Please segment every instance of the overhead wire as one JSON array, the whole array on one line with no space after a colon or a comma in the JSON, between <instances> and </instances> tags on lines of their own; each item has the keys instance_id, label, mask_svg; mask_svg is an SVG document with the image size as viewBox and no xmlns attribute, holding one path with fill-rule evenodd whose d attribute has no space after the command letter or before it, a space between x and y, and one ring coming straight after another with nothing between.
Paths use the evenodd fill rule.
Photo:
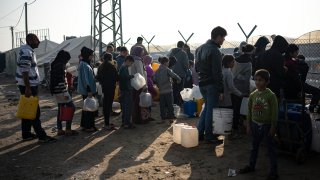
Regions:
<instances>
[{"instance_id":1,"label":"overhead wire","mask_svg":"<svg viewBox=\"0 0 320 180\"><path fill-rule=\"evenodd\" d=\"M25 6L23 4L21 5L7 14L0 18L0 21L12 14L12 13L16 11L23 6Z\"/></svg>"}]
</instances>

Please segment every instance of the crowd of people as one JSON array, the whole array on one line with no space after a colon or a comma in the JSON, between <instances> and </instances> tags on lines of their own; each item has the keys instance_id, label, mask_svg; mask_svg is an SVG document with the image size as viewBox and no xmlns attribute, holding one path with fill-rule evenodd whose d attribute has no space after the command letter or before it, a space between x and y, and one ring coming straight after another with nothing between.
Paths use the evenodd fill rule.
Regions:
<instances>
[{"instance_id":1,"label":"crowd of people","mask_svg":"<svg viewBox=\"0 0 320 180\"><path fill-rule=\"evenodd\" d=\"M175 118L173 105L184 106L180 93L183 89L194 85L198 85L203 96L205 106L202 112L197 126L199 133L199 141L203 140L209 143L216 143L220 141L217 134L213 134L213 108L228 108L233 109L233 131L230 139L241 138L240 125L240 107L244 97L249 98L248 112L246 124L247 132L253 135L253 148L248 166L240 170L240 173L254 172L259 146L265 136L271 162L271 169L269 179L277 179L278 175L275 148L274 136L276 132L278 116L278 104L282 98L300 100L304 92L312 94L311 109L316 106L320 98L320 90L306 83L306 78L309 68L303 55L299 55L299 47L294 44L290 44L281 36L275 36L271 48L266 50L267 45L271 42L266 37L262 37L253 45L243 42L233 55L221 53L220 48L224 42L228 32L223 28L218 26L211 31L211 38L197 49L194 56L191 52L189 46L181 41L177 42L177 47L172 49L168 55L157 59L161 65L155 73L151 67L153 59L143 45L143 38L137 37L137 43L129 51L125 46L116 48L111 44L107 46L106 51L101 57L100 62L93 64L94 51L88 47L83 47L79 56L77 91L82 96L83 100L97 96L97 82L102 86L103 100L104 130L118 130L116 126L110 122L116 86L119 85L122 120L122 127L129 129L135 128L135 124L145 124L156 119L151 117L151 107L141 107L139 103L141 92L149 92L154 97L158 95L155 86L159 87L160 101L160 118L159 123L164 123L167 119L171 124ZM67 51L61 50L51 64L51 71L50 90L58 105L57 128L57 135L78 135L77 131L71 129L72 121L67 121L65 131L59 118L61 108L66 107L75 108L72 98L73 83L70 74L66 74L66 68L71 57ZM39 74L34 49L38 47L39 41L36 35L30 33L26 39L28 44L21 46L17 66L16 78L21 94L27 97L38 95ZM57 140L47 135L41 126L40 117L40 108L38 108L37 116L35 120L22 119L22 136L25 141L37 138L42 142L53 142ZM98 131L94 123L98 113L82 110L80 127L87 132ZM131 85L131 80L137 72L148 82L140 89L134 89ZM252 92L249 85L251 80L255 80L256 90ZM98 66L97 73L93 71L93 66ZM31 134L32 125L36 134Z\"/></svg>"}]
</instances>

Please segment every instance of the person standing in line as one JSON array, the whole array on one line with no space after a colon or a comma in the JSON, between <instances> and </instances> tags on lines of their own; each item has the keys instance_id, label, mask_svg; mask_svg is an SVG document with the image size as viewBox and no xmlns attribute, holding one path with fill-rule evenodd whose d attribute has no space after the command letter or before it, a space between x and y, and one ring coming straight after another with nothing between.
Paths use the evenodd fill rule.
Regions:
<instances>
[{"instance_id":1,"label":"person standing in line","mask_svg":"<svg viewBox=\"0 0 320 180\"><path fill-rule=\"evenodd\" d=\"M55 98L56 101L58 105L57 126L58 131L57 134L58 136L65 135L69 136L73 135L77 135L78 133L77 131L71 130L72 120L73 119L68 119L66 122L66 130L64 131L62 126L62 122L60 118L60 114L64 106L73 108L73 113L75 110L75 106L72 100L72 98L69 92L68 91L68 85L66 75L66 65L71 58L70 53L66 51L62 50L61 49L52 63L51 62L50 89L51 93Z\"/></svg>"},{"instance_id":2,"label":"person standing in line","mask_svg":"<svg viewBox=\"0 0 320 180\"><path fill-rule=\"evenodd\" d=\"M132 117L133 101L132 96L133 98L132 91L131 83L130 81L134 76L129 74L129 72L128 68L131 67L134 62L134 58L131 56L127 56L119 71L119 82L120 94L120 99L122 115L122 126L126 129L131 129L135 128L135 127L132 121Z\"/></svg>"},{"instance_id":3,"label":"person standing in line","mask_svg":"<svg viewBox=\"0 0 320 180\"><path fill-rule=\"evenodd\" d=\"M256 72L254 77L257 89L252 93L250 95L248 103L247 128L247 133L252 135L252 148L249 163L250 164L239 170L239 174L244 174L256 171L255 170L260 145L265 137L268 150L268 154L270 161L271 166L269 175L266 180L274 180L278 179L278 167L277 162L276 147L275 136L277 124L278 116L278 103L276 95L269 89L268 90L267 86L270 80L270 75L267 70L261 69Z\"/></svg>"},{"instance_id":4,"label":"person standing in line","mask_svg":"<svg viewBox=\"0 0 320 180\"><path fill-rule=\"evenodd\" d=\"M134 50L137 46L142 47L144 52L143 55L143 56L148 55L149 55L149 54L146 48L143 44L143 38L142 37L138 37L137 39L137 43L131 47L130 53L134 51Z\"/></svg>"},{"instance_id":5,"label":"person standing in line","mask_svg":"<svg viewBox=\"0 0 320 180\"><path fill-rule=\"evenodd\" d=\"M124 47L120 47L120 52L119 56L117 56L116 60L118 69L120 69L120 68L124 62L126 57L129 55L128 49L127 48L123 46Z\"/></svg>"},{"instance_id":6,"label":"person standing in line","mask_svg":"<svg viewBox=\"0 0 320 180\"><path fill-rule=\"evenodd\" d=\"M256 63L257 61L260 57L266 50L267 45L270 43L269 39L267 37L263 36L261 37L257 40L257 41L254 46L255 47L255 51L253 56L252 65L252 76L254 76L256 69L257 71L256 67Z\"/></svg>"},{"instance_id":7,"label":"person standing in line","mask_svg":"<svg viewBox=\"0 0 320 180\"><path fill-rule=\"evenodd\" d=\"M130 75L134 75L137 73L144 77L146 83L147 81L147 75L145 66L142 58L144 54L144 51L142 47L138 46L137 46L130 52L132 57L134 58L134 62L132 66L129 69L129 73ZM133 92L133 111L132 118L134 123L137 124L144 124L148 123L148 120L142 118L142 110L139 104L140 100L139 94L140 95L142 91L147 91L148 88L147 85L142 88L138 90L134 89Z\"/></svg>"},{"instance_id":8,"label":"person standing in line","mask_svg":"<svg viewBox=\"0 0 320 180\"><path fill-rule=\"evenodd\" d=\"M103 109L105 126L104 127L105 130L117 130L114 124L110 123L110 115L112 111L112 106L115 92L116 84L119 78L118 76L118 72L114 65L111 63L113 59L113 55L109 53L105 53L104 56L104 61L98 69L98 72L96 78L98 80L102 87L102 91L104 96L103 99Z\"/></svg>"},{"instance_id":9,"label":"person standing in line","mask_svg":"<svg viewBox=\"0 0 320 180\"><path fill-rule=\"evenodd\" d=\"M269 88L275 93L278 98L280 98L281 94L281 89L283 89L285 81L285 74L287 69L284 65L284 63L285 59L283 55L286 51L289 45L285 38L281 36L275 36L273 43L270 49L264 52L256 62L256 70L263 69L267 69L270 74L270 83L268 84L268 88Z\"/></svg>"},{"instance_id":10,"label":"person standing in line","mask_svg":"<svg viewBox=\"0 0 320 180\"><path fill-rule=\"evenodd\" d=\"M163 123L166 119L170 119L171 121L176 118L174 115L173 101L172 80L173 79L174 79L178 82L182 81L181 80L180 77L176 74L170 69L168 68L169 64L169 60L167 57L163 57L158 60L161 64L159 68L155 74L154 78L153 78L160 91L160 105L161 119L162 119L161 123Z\"/></svg>"},{"instance_id":11,"label":"person standing in line","mask_svg":"<svg viewBox=\"0 0 320 180\"><path fill-rule=\"evenodd\" d=\"M224 97L222 101L220 101L219 107L224 108L233 109L234 111L234 105L232 101L232 96L242 97L242 93L235 87L234 83L234 79L232 71L232 67L233 68L235 63L235 59L233 55L225 55L223 58L222 63L223 67L222 72L223 76L224 88ZM232 141L233 140L241 137L237 134L238 129L234 127L238 127L239 122L237 119L233 119L233 130L229 137Z\"/></svg>"},{"instance_id":12,"label":"person standing in line","mask_svg":"<svg viewBox=\"0 0 320 180\"><path fill-rule=\"evenodd\" d=\"M147 81L148 91L152 96L154 98L157 94L156 90L155 89L153 83L153 79L152 81L154 74L154 72L151 66L152 58L150 55L147 55L143 57L144 64L146 68L147 77Z\"/></svg>"},{"instance_id":13,"label":"person standing in line","mask_svg":"<svg viewBox=\"0 0 320 180\"><path fill-rule=\"evenodd\" d=\"M38 86L40 82L39 72L37 67L37 63L36 56L34 49L39 47L40 42L38 38L35 34L28 34L26 37L26 44L21 46L19 51L19 55L17 61L16 78L17 84L21 94L28 98L31 96L38 96ZM38 138L39 142L48 143L55 142L57 139L48 136L44 130L41 125L40 116L41 115L40 111L40 107L38 106L36 117L34 120L24 119L21 120L22 137L24 141L32 140ZM31 133L31 128L32 126L36 134Z\"/></svg>"},{"instance_id":14,"label":"person standing in line","mask_svg":"<svg viewBox=\"0 0 320 180\"><path fill-rule=\"evenodd\" d=\"M211 31L211 39L204 44L199 47L196 51L196 70L199 74L199 85L200 91L203 96L205 107L202 112L197 126L199 133L199 140L205 140L210 143L221 143L218 139L218 135L213 135L213 108L219 107L219 99L222 100L223 96L224 89L222 71L222 55L219 49L225 40L226 35L227 37L227 32L223 27L218 26Z\"/></svg>"},{"instance_id":15,"label":"person standing in line","mask_svg":"<svg viewBox=\"0 0 320 180\"><path fill-rule=\"evenodd\" d=\"M252 56L254 52L254 46L253 46L249 44L242 46L241 52L243 53L239 56L239 57L235 59L235 64L233 70L234 82L234 86L241 92L243 96L248 97L250 94L250 83L252 72ZM233 115L233 132L234 138L240 138L241 136L239 132L240 112L242 100L242 96L239 96L235 94L232 94L231 97L234 110Z\"/></svg>"},{"instance_id":16,"label":"person standing in line","mask_svg":"<svg viewBox=\"0 0 320 180\"><path fill-rule=\"evenodd\" d=\"M185 81L187 73L189 66L189 62L187 53L182 49L184 45L184 42L180 41L177 44L177 48L173 48L168 55L169 59L171 57L175 57L177 61L173 67L172 69L174 73L178 75L181 79L181 82L179 83L173 81L173 88L174 104L178 104L176 105L181 106L183 105L183 101L181 96L180 93L184 88Z\"/></svg>"},{"instance_id":17,"label":"person standing in line","mask_svg":"<svg viewBox=\"0 0 320 180\"><path fill-rule=\"evenodd\" d=\"M81 55L82 59L79 65L78 86L78 91L82 96L82 97L84 101L87 97L92 98L97 94L95 79L92 67L91 68L90 64L93 59L93 55L94 51L84 46L81 50ZM93 132L98 130L95 126L95 118L97 113L95 112L82 111L81 122L81 126L85 132Z\"/></svg>"}]
</instances>

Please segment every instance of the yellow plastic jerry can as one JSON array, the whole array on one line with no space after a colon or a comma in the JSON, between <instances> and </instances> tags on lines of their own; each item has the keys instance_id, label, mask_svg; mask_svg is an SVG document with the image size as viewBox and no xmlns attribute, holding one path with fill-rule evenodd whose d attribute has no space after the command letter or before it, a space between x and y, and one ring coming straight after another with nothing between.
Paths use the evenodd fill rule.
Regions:
<instances>
[{"instance_id":1,"label":"yellow plastic jerry can","mask_svg":"<svg viewBox=\"0 0 320 180\"><path fill-rule=\"evenodd\" d=\"M32 120L33 120L36 118L39 101L39 98L37 97L32 96L28 98L21 94L18 106L18 109L16 115L17 118Z\"/></svg>"}]
</instances>

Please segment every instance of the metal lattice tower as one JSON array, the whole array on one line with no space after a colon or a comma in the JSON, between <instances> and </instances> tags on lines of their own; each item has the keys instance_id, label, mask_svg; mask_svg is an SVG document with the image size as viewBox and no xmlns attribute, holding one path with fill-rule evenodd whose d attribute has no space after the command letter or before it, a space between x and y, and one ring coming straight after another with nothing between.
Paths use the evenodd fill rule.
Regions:
<instances>
[{"instance_id":1,"label":"metal lattice tower","mask_svg":"<svg viewBox=\"0 0 320 180\"><path fill-rule=\"evenodd\" d=\"M94 48L98 47L100 56L102 53L103 43L103 38L108 38L107 42L112 42L116 46L122 46L123 44L122 27L122 17L121 4L121 0L92 0L92 27L91 34L93 38L93 47L91 48L96 49Z\"/></svg>"}]
</instances>

